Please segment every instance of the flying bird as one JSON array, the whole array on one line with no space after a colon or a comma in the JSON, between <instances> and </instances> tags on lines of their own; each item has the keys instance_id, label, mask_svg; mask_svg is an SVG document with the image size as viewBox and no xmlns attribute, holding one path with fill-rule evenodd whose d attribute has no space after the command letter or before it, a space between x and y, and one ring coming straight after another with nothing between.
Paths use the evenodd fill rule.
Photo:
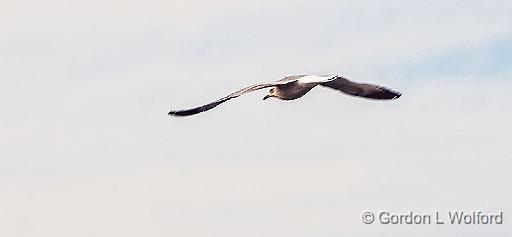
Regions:
<instances>
[{"instance_id":1,"label":"flying bird","mask_svg":"<svg viewBox=\"0 0 512 237\"><path fill-rule=\"evenodd\" d=\"M227 96L210 103L195 108L180 110L172 110L167 114L173 116L188 116L193 115L210 110L227 101L248 93L265 88L271 88L263 100L270 98L277 98L283 100L294 100L301 97L318 85L330 88L354 96L380 100L398 99L402 94L385 87L371 84L355 82L341 76L336 76L296 75L294 76L288 76L280 80L274 82L252 85L235 92Z\"/></svg>"}]
</instances>

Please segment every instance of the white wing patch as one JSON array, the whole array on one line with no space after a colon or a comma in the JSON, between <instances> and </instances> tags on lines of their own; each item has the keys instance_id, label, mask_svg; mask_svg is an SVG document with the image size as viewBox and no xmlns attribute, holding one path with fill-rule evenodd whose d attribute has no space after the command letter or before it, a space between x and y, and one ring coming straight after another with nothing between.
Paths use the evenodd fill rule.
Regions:
<instances>
[{"instance_id":1,"label":"white wing patch","mask_svg":"<svg viewBox=\"0 0 512 237\"><path fill-rule=\"evenodd\" d=\"M336 79L336 76L331 75L323 76L310 75L302 77L297 81L300 83L321 83L331 81Z\"/></svg>"}]
</instances>

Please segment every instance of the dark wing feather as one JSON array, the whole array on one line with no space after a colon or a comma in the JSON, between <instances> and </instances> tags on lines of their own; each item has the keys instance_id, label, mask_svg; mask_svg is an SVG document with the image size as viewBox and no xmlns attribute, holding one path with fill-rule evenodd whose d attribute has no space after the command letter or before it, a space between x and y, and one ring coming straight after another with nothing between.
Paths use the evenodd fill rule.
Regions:
<instances>
[{"instance_id":1,"label":"dark wing feather","mask_svg":"<svg viewBox=\"0 0 512 237\"><path fill-rule=\"evenodd\" d=\"M400 97L401 93L392 90L381 86L371 84L361 83L354 82L342 77L338 76L335 80L327 82L321 83L320 85L328 87L337 90L341 91L350 95L367 98L384 100L385 99L396 99Z\"/></svg>"},{"instance_id":2,"label":"dark wing feather","mask_svg":"<svg viewBox=\"0 0 512 237\"><path fill-rule=\"evenodd\" d=\"M266 84L259 84L250 86L242 89L227 96L215 101L205 105L198 107L190 109L170 111L168 114L172 116L188 116L193 115L210 110L219 105L229 100L240 96L244 94L249 93L253 91L265 88L274 86L280 84L278 83L268 83Z\"/></svg>"}]
</instances>

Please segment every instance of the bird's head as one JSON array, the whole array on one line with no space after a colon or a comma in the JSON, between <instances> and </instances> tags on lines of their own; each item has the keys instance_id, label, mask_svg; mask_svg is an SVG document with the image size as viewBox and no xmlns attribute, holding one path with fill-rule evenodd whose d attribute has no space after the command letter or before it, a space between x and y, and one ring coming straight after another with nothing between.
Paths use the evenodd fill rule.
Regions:
<instances>
[{"instance_id":1,"label":"bird's head","mask_svg":"<svg viewBox=\"0 0 512 237\"><path fill-rule=\"evenodd\" d=\"M275 88L271 88L269 91L269 94L264 97L263 100L265 100L272 97L276 97L276 90Z\"/></svg>"}]
</instances>

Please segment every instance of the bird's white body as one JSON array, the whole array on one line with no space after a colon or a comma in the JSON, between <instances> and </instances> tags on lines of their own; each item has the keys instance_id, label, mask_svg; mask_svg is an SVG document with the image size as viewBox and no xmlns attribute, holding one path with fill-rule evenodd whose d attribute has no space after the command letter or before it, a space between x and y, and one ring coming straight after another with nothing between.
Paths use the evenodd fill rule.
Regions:
<instances>
[{"instance_id":1,"label":"bird's white body","mask_svg":"<svg viewBox=\"0 0 512 237\"><path fill-rule=\"evenodd\" d=\"M298 82L301 83L321 83L330 81L336 79L336 76L330 75L322 76L312 75L308 75L300 78L299 78Z\"/></svg>"}]
</instances>

